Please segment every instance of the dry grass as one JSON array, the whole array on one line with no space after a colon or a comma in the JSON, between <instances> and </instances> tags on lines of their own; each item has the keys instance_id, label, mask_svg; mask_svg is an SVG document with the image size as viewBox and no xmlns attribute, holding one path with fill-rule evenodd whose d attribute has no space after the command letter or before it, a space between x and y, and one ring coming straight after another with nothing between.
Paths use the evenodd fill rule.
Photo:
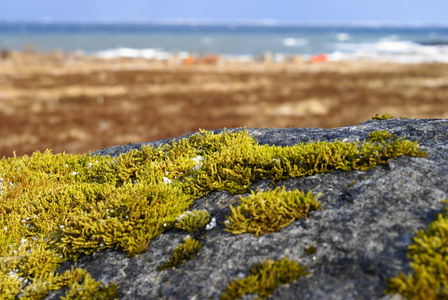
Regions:
<instances>
[{"instance_id":1,"label":"dry grass","mask_svg":"<svg viewBox=\"0 0 448 300\"><path fill-rule=\"evenodd\" d=\"M221 61L216 65L200 65L184 66L174 63L153 62L145 60L125 60L103 61L86 58L57 57L35 54L24 57L0 61L0 156L21 155L52 148L54 152L83 153L118 144L142 142L178 136L201 129L213 129L225 127L333 127L357 124L377 113L388 113L418 118L448 118L448 64L422 64L418 65L390 64L365 61L310 64L301 62L293 63L242 63Z\"/></svg>"}]
</instances>

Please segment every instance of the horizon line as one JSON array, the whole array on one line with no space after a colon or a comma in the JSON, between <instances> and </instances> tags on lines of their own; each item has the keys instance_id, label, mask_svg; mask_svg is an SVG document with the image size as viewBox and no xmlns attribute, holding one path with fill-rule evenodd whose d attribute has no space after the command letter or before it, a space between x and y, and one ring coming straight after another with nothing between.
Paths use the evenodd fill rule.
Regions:
<instances>
[{"instance_id":1,"label":"horizon line","mask_svg":"<svg viewBox=\"0 0 448 300\"><path fill-rule=\"evenodd\" d=\"M355 21L297 21L269 19L243 20L245 19L229 20L185 19L181 18L169 19L139 20L60 20L47 18L38 20L9 20L0 21L0 24L26 24L59 25L147 25L155 25L174 26L178 25L197 26L263 26L270 27L293 26L307 26L324 27L329 26L334 27L338 26L345 27L448 27L448 22L434 22L412 21L373 21L369 20Z\"/></svg>"}]
</instances>

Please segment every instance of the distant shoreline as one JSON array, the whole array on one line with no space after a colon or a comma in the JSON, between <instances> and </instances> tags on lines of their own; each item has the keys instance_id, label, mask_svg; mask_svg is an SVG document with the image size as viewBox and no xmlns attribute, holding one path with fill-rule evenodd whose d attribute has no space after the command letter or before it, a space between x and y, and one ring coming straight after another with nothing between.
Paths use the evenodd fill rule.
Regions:
<instances>
[{"instance_id":1,"label":"distant shoreline","mask_svg":"<svg viewBox=\"0 0 448 300\"><path fill-rule=\"evenodd\" d=\"M140 59L154 61L165 62L169 64L182 64L188 60L206 60L211 57L215 57L221 61L241 63L248 63L267 62L269 63L312 62L365 61L388 63L416 64L423 63L441 63L448 64L448 54L440 53L425 53L421 54L409 53L384 53L378 54L360 51L353 53L345 53L341 52L325 53L314 55L301 54L297 53L293 54L289 54L273 53L269 51L255 55L229 55L210 52L189 52L185 51L175 52L166 52L159 49L143 49L121 48L112 49L90 53L80 50L69 52L56 49L48 51L40 51L34 48L32 44L25 47L22 51L10 50L6 48L0 49L0 62L8 58L14 57L20 61L24 58L36 57L41 56L45 58L58 57L57 60L76 60L97 59L106 61L109 60L136 60ZM448 44L440 42L440 46L448 48Z\"/></svg>"},{"instance_id":2,"label":"distant shoreline","mask_svg":"<svg viewBox=\"0 0 448 300\"><path fill-rule=\"evenodd\" d=\"M54 50L68 54L82 52L86 55L107 58L122 58L139 57L150 59L166 60L176 55L184 58L188 56L218 55L226 58L246 61L257 60L269 53L274 61L283 61L293 56L300 56L307 60L316 55L326 54L329 61L365 59L410 63L443 62L448 63L448 25L432 27L427 24L409 24L405 26L389 24L388 26L373 23L360 25L334 24L293 24L269 22L253 23L209 23L205 22L197 23L181 20L175 22L125 23L78 23L60 22L11 23L0 22L0 51L20 51L27 48L34 48L34 52L54 52Z\"/></svg>"}]
</instances>

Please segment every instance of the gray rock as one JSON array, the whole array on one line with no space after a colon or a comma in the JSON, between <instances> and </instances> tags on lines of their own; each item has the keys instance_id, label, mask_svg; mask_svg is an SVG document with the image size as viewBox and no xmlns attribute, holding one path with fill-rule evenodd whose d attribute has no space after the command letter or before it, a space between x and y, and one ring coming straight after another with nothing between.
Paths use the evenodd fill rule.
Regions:
<instances>
[{"instance_id":1,"label":"gray rock","mask_svg":"<svg viewBox=\"0 0 448 300\"><path fill-rule=\"evenodd\" d=\"M72 266L86 268L95 279L107 284L114 282L119 284L119 299L218 299L227 285L236 278L248 275L251 266L266 259L279 259L287 256L307 267L311 275L278 288L270 298L277 299L382 299L387 279L395 276L401 272L408 273L412 271L405 253L417 229L425 228L446 205L440 200L448 198L448 120L391 119L368 121L355 126L330 129L300 128L276 129L248 129L249 133L261 144L286 146L309 141L359 141L367 138L369 133L376 130L387 130L391 133L417 142L428 154L427 158L402 157L391 160L388 165L380 166L368 171L339 171L302 178L289 179L271 186L269 180L261 180L254 183L250 189L268 190L283 185L289 190L296 189L321 193L322 210L309 213L308 218L296 221L276 233L255 237L250 234L234 235L225 231L222 223L229 210L229 205L238 203L239 197L226 192L213 192L198 200L192 205L192 209L206 209L217 219L218 227L208 231L203 230L193 236L204 244L197 257L174 269L169 269L159 272L156 267L169 260L174 247L181 242L187 234L179 231L166 232L150 242L147 252L132 258L119 250L107 249L90 256L83 256L77 263L65 262L58 271L63 272ZM143 144L114 146L95 153L114 156L132 149L139 149ZM146 144L157 146L169 143L173 140L165 140ZM307 256L306 251L312 245L318 250L313 254ZM58 292L50 294L48 299L56 299ZM249 295L244 299L254 299ZM389 296L383 299L396 299Z\"/></svg>"}]
</instances>

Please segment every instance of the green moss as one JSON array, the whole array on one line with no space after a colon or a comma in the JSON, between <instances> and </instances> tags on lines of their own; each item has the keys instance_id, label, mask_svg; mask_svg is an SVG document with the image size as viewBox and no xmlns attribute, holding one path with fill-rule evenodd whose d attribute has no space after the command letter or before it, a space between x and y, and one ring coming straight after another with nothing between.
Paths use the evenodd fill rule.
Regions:
<instances>
[{"instance_id":1,"label":"green moss","mask_svg":"<svg viewBox=\"0 0 448 300\"><path fill-rule=\"evenodd\" d=\"M316 253L317 251L317 247L313 245L309 246L305 251L306 254L308 255L312 255Z\"/></svg>"},{"instance_id":2,"label":"green moss","mask_svg":"<svg viewBox=\"0 0 448 300\"><path fill-rule=\"evenodd\" d=\"M193 233L200 229L204 227L209 223L210 219L210 215L207 211L203 210L191 210L193 211L188 211L181 215L176 219L175 225L176 229L185 230L191 233Z\"/></svg>"},{"instance_id":3,"label":"green moss","mask_svg":"<svg viewBox=\"0 0 448 300\"><path fill-rule=\"evenodd\" d=\"M280 286L291 282L303 276L307 276L306 268L302 266L298 263L287 258L284 258L277 261L270 260L266 260L262 263L254 266L250 271L250 275L245 278L235 280L229 283L225 291L220 298L222 300L235 299L246 294L257 294L260 296L256 299L262 299L266 298L270 295Z\"/></svg>"},{"instance_id":4,"label":"green moss","mask_svg":"<svg viewBox=\"0 0 448 300\"><path fill-rule=\"evenodd\" d=\"M398 117L393 116L389 113L385 114L379 114L377 113L376 115L371 118L373 119L380 120L384 120L394 118L408 118L406 117L402 117L404 116Z\"/></svg>"},{"instance_id":5,"label":"green moss","mask_svg":"<svg viewBox=\"0 0 448 300\"><path fill-rule=\"evenodd\" d=\"M398 137L389 133L385 130L381 131L380 130L370 133L369 134L369 140L373 142L379 142L384 143L388 140L392 138L394 138Z\"/></svg>"},{"instance_id":6,"label":"green moss","mask_svg":"<svg viewBox=\"0 0 448 300\"><path fill-rule=\"evenodd\" d=\"M159 271L169 268L173 268L181 264L185 261L194 257L200 251L202 247L202 243L201 243L194 239L187 237L183 243L178 245L174 250L173 254L168 262L158 267Z\"/></svg>"},{"instance_id":7,"label":"green moss","mask_svg":"<svg viewBox=\"0 0 448 300\"><path fill-rule=\"evenodd\" d=\"M16 298L25 286L25 280L45 284L61 262L70 259L76 260L81 255L88 255L105 248L118 248L132 255L146 251L151 240L174 226L177 218L188 210L193 201L213 190L228 190L233 193L246 192L254 180L271 178L276 181L291 177L307 176L336 170L369 169L388 162L391 158L403 155L425 156L416 143L401 139L395 139L386 143L367 141L361 143L319 142L296 145L291 147L277 147L257 144L247 131L231 133L225 132L218 134L204 132L159 148L143 147L141 151L134 150L115 158L87 155L52 154L50 150L43 153L36 152L29 156L0 159L0 293L6 297Z\"/></svg>"},{"instance_id":8,"label":"green moss","mask_svg":"<svg viewBox=\"0 0 448 300\"><path fill-rule=\"evenodd\" d=\"M46 297L50 291L58 290L63 287L67 288L66 295L60 299L83 299L90 300L103 299L108 300L117 299L117 285L112 284L105 286L91 278L90 274L85 269L78 269L74 270L73 268L60 275L50 274L46 277L34 280L31 284L24 288L23 293L20 299L27 299L31 300L42 299Z\"/></svg>"},{"instance_id":9,"label":"green moss","mask_svg":"<svg viewBox=\"0 0 448 300\"><path fill-rule=\"evenodd\" d=\"M16 296L20 294L22 286L23 286L23 280L13 273L5 273L6 270L4 269L0 271L4 271L0 274L0 295L3 295L3 299L7 300L11 300L16 299Z\"/></svg>"},{"instance_id":10,"label":"green moss","mask_svg":"<svg viewBox=\"0 0 448 300\"><path fill-rule=\"evenodd\" d=\"M431 223L426 231L420 229L417 233L408 249L408 258L412 261L411 265L414 271L413 273L408 275L400 274L396 278L389 279L387 288L385 293L399 293L409 299L448 299L448 212L443 214L439 214L436 220Z\"/></svg>"},{"instance_id":11,"label":"green moss","mask_svg":"<svg viewBox=\"0 0 448 300\"><path fill-rule=\"evenodd\" d=\"M403 155L424 156L424 152L418 151L418 144L402 139L385 144L367 141L361 144L355 143L331 142L315 142L288 147L260 146L247 141L234 144L220 152L216 152L205 158L203 165L190 181L197 191L205 193L214 190L227 190L233 193L244 193L250 185L256 178L265 179L271 178L277 181L292 177L310 176L320 173L326 173L335 170L342 170L346 171L355 169L368 170L378 165L387 163L391 158Z\"/></svg>"},{"instance_id":12,"label":"green moss","mask_svg":"<svg viewBox=\"0 0 448 300\"><path fill-rule=\"evenodd\" d=\"M257 236L264 234L276 232L291 223L296 219L305 218L311 210L321 210L321 205L311 192L306 193L296 190L286 191L284 187L264 192L252 193L249 197L241 198L241 204L235 208L230 205L231 211L225 222L227 230L235 234L246 233L251 233Z\"/></svg>"},{"instance_id":13,"label":"green moss","mask_svg":"<svg viewBox=\"0 0 448 300\"><path fill-rule=\"evenodd\" d=\"M76 282L76 281L68 286L69 290L66 294L66 296L61 298L63 300L68 300L72 299L75 300L79 299L92 300L107 300L118 299L117 294L117 290L118 286L114 284L110 284L109 286L103 287L100 282L97 282L91 278L89 274L87 273L82 283Z\"/></svg>"}]
</instances>

